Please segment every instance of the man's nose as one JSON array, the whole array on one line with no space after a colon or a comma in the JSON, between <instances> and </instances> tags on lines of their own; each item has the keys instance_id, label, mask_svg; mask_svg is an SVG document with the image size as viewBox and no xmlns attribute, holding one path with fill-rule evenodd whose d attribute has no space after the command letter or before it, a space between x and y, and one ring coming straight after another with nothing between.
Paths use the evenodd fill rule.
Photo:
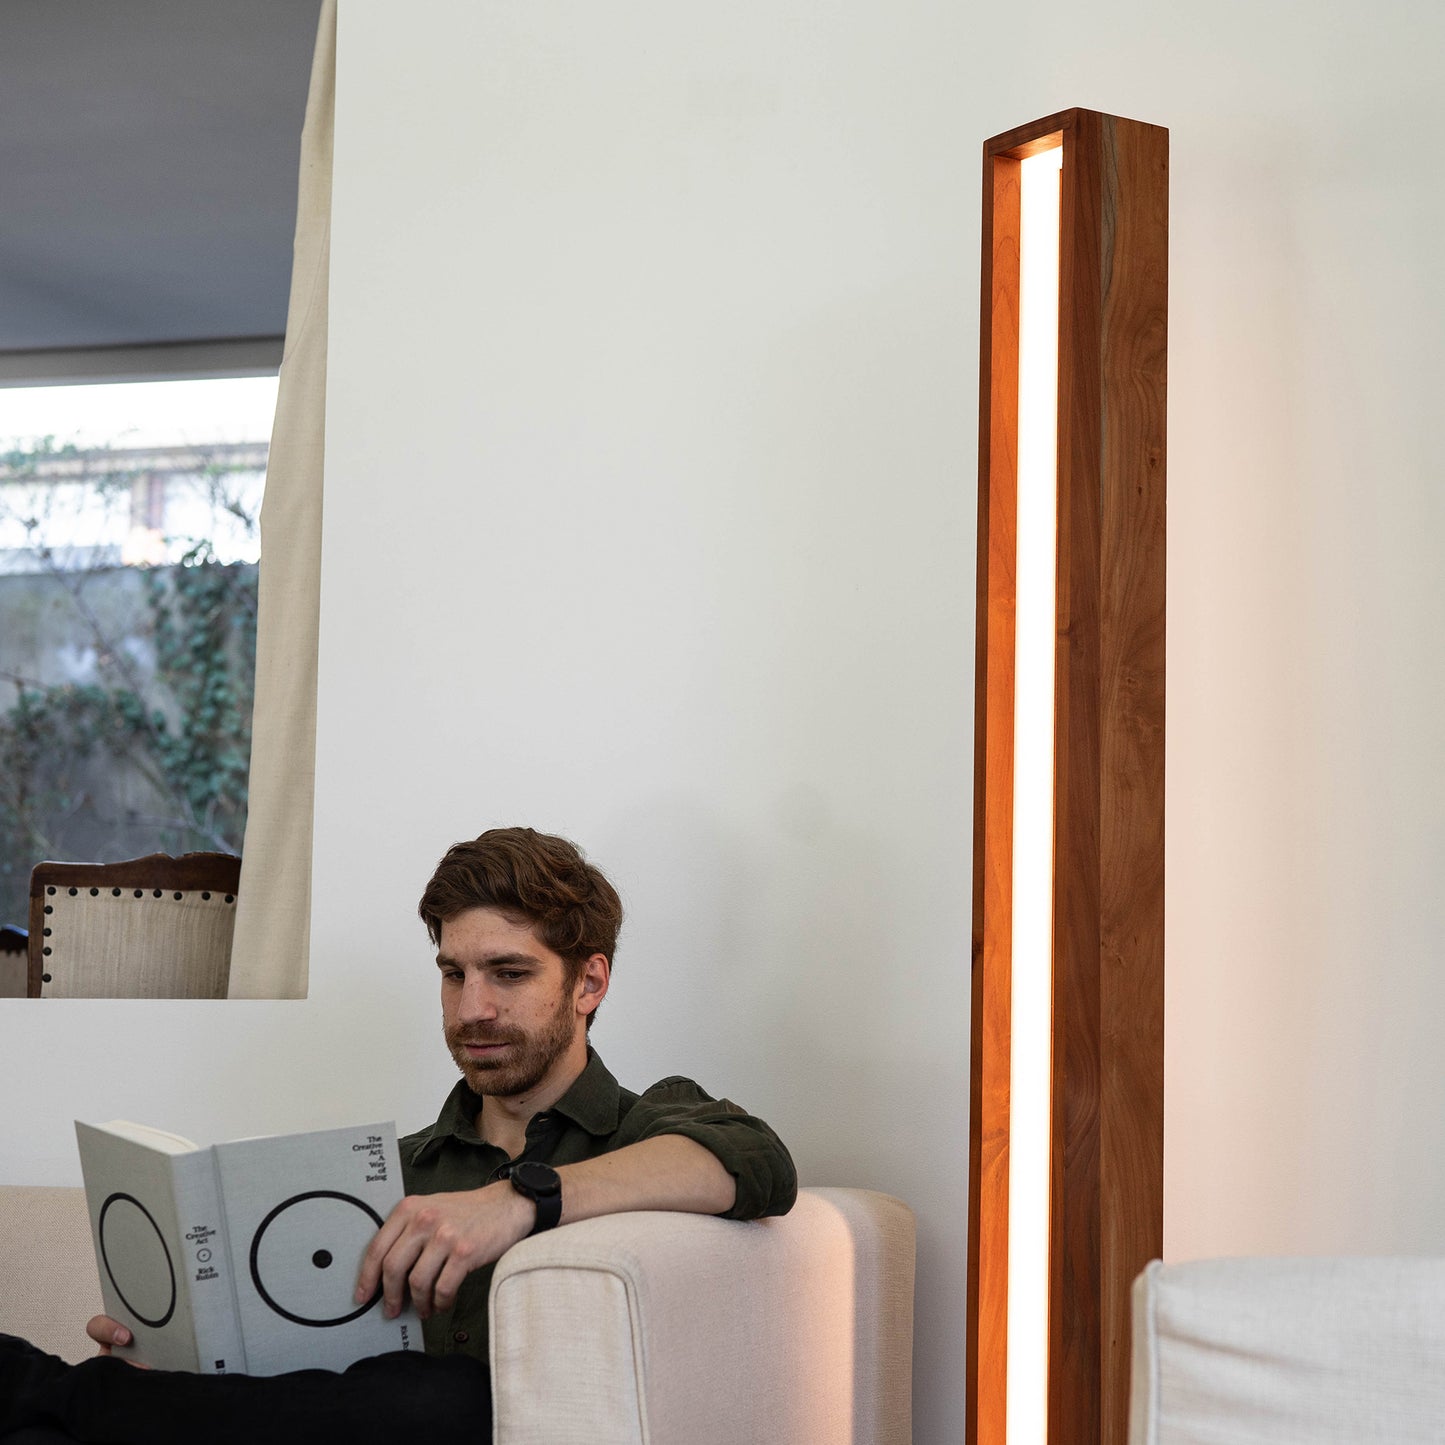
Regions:
<instances>
[{"instance_id":1,"label":"man's nose","mask_svg":"<svg viewBox=\"0 0 1445 1445\"><path fill-rule=\"evenodd\" d=\"M467 978L463 987L460 1006L460 1018L466 1022L483 1022L495 1019L497 1015L495 996L489 980L484 975L472 975Z\"/></svg>"}]
</instances>

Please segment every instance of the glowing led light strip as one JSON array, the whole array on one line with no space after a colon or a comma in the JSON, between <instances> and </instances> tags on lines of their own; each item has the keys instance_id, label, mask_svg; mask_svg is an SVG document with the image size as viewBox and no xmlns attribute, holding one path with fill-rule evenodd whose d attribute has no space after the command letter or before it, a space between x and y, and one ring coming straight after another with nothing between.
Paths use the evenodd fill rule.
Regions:
<instances>
[{"instance_id":1,"label":"glowing led light strip","mask_svg":"<svg viewBox=\"0 0 1445 1445\"><path fill-rule=\"evenodd\" d=\"M1054 674L1057 495L1057 410L1061 145L1021 162L1019 393L1018 399L1011 1047L1006 1411L1008 1445L1043 1445L1047 1436L1052 929L1053 915Z\"/></svg>"}]
</instances>

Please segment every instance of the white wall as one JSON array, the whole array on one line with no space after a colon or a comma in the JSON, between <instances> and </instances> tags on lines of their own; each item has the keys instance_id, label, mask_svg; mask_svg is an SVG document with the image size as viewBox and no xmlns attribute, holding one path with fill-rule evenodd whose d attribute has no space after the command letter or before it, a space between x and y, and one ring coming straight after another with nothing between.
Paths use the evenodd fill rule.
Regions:
<instances>
[{"instance_id":1,"label":"white wall","mask_svg":"<svg viewBox=\"0 0 1445 1445\"><path fill-rule=\"evenodd\" d=\"M973 543L980 142L988 135L1073 103L1168 124L1173 142L1170 440L1168 1250L1175 1256L1255 1250L1445 1250L1445 1112L1440 1109L1442 767L1440 481L1433 426L1445 344L1442 159L1432 139L1445 13L1421 4L1043 5L1006 15L934 0L865 4L384 5L342 0L339 56L312 999L294 1004L3 1006L5 1076L37 1107L5 1113L1 1178L73 1179L72 1116L131 1114L208 1136L383 1113L415 1127L449 1082L414 898L442 848L495 822L526 821L575 835L619 881L632 913L595 1041L627 1082L681 1069L746 1102L780 1127L808 1179L896 1191L919 1212L917 1440L961 1441L966 1179Z\"/></svg>"}]
</instances>

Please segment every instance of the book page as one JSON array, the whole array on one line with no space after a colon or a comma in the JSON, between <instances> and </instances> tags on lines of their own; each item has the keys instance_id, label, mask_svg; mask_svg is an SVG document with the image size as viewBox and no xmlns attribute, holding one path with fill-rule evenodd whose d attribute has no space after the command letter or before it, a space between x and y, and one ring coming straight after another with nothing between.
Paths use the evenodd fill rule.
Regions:
<instances>
[{"instance_id":1,"label":"book page","mask_svg":"<svg viewBox=\"0 0 1445 1445\"><path fill-rule=\"evenodd\" d=\"M126 1120L112 1120L100 1125L89 1126L167 1154L179 1154L193 1152L201 1146L179 1135L150 1126L139 1124Z\"/></svg>"}]
</instances>

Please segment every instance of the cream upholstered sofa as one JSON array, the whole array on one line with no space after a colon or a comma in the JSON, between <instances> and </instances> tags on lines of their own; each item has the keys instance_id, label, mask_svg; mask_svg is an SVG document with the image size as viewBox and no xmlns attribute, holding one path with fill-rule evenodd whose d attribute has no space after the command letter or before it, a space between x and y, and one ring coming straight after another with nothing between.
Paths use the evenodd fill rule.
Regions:
<instances>
[{"instance_id":1,"label":"cream upholstered sofa","mask_svg":"<svg viewBox=\"0 0 1445 1445\"><path fill-rule=\"evenodd\" d=\"M914 1217L901 1201L866 1190L809 1189L786 1218L746 1223L654 1212L616 1215L571 1225L520 1243L499 1262L490 1299L496 1445L910 1445L911 1362L914 1258ZM82 1327L102 1307L81 1189L0 1187L0 1328L75 1361L93 1352Z\"/></svg>"},{"instance_id":2,"label":"cream upholstered sofa","mask_svg":"<svg viewBox=\"0 0 1445 1445\"><path fill-rule=\"evenodd\" d=\"M1134 1286L1130 1445L1367 1445L1436 1445L1445 1440L1445 1259L1355 1258L1253 1258L1150 1265Z\"/></svg>"}]
</instances>

